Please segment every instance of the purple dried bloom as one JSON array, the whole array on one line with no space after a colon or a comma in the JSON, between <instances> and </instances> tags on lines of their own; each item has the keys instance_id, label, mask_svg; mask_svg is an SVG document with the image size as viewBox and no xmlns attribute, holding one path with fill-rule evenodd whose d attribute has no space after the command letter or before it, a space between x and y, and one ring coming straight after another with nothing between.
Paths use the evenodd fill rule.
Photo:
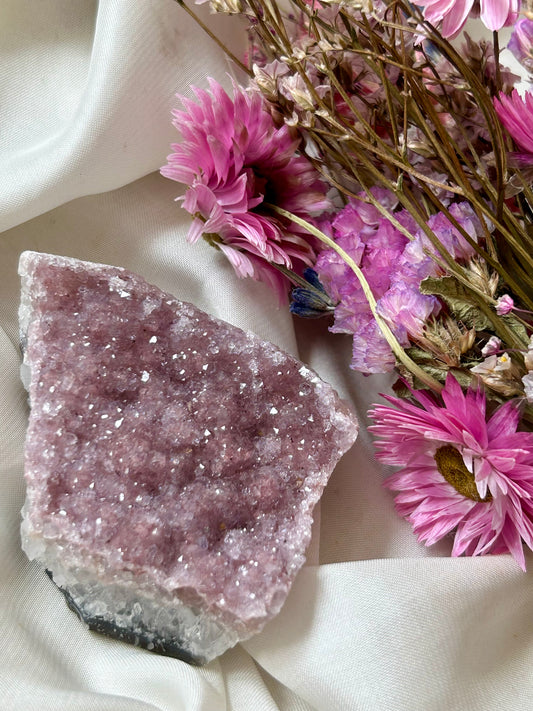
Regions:
<instances>
[{"instance_id":1,"label":"purple dried bloom","mask_svg":"<svg viewBox=\"0 0 533 711\"><path fill-rule=\"evenodd\" d=\"M378 311L387 321L394 330L397 338L401 345L406 347L410 346L409 336L422 336L424 325L430 317L437 314L440 309L440 303L436 297L421 294L418 290L398 280L379 301Z\"/></svg>"},{"instance_id":2,"label":"purple dried bloom","mask_svg":"<svg viewBox=\"0 0 533 711\"><path fill-rule=\"evenodd\" d=\"M407 231L415 236L412 242L370 203L353 200L334 217L328 225L322 225L331 237L351 256L361 269L377 302L378 313L384 317L400 344L407 347L423 334L424 325L441 310L437 297L420 294L420 282L427 277L442 275L442 270L426 252L437 254L435 248L407 211L403 210L394 213L395 217ZM386 372L394 367L394 357L373 317L367 300L356 276L334 250L326 249L319 254L315 268L333 302L337 303L332 331L353 334L353 352L352 367L363 372ZM456 227L442 213L428 219L428 224L453 258L460 261L468 260L475 252ZM482 226L468 203L453 204L449 210L458 223L473 240L477 241L482 236ZM383 192L376 190L373 195L379 199L387 199L391 210L396 204Z\"/></svg>"},{"instance_id":3,"label":"purple dried bloom","mask_svg":"<svg viewBox=\"0 0 533 711\"><path fill-rule=\"evenodd\" d=\"M378 308L402 343L409 344L408 335L420 335L424 319L438 309L438 302L434 297L423 296L416 289L421 279L412 278L411 282L403 281L397 270L400 262L409 243L407 237L395 227L370 203L353 200L330 221L329 230L332 237L359 265L378 302ZM334 250L327 249L320 253L315 267L332 300L338 304L335 310L335 321L331 331L353 334L353 352L352 367L363 372L386 372L394 367L395 360L389 346L375 322L363 291L355 275ZM408 214L402 210L396 216L413 234L417 226ZM385 191L375 190L374 196L388 203L389 209L393 209L396 203Z\"/></svg>"},{"instance_id":4,"label":"purple dried bloom","mask_svg":"<svg viewBox=\"0 0 533 711\"><path fill-rule=\"evenodd\" d=\"M383 336L377 324L374 320L369 320L365 325L360 328L354 334L353 339L352 360L351 367L355 370L368 374L389 372L393 370L395 365L395 358L391 350L389 345Z\"/></svg>"},{"instance_id":5,"label":"purple dried bloom","mask_svg":"<svg viewBox=\"0 0 533 711\"><path fill-rule=\"evenodd\" d=\"M383 219L382 215L378 209L372 203L365 199L352 202L357 207L357 214L366 225L375 229L379 227ZM396 208L398 201L396 197L391 192L384 188L376 187L372 189L372 196L387 210L392 211ZM360 196L365 198L364 193Z\"/></svg>"},{"instance_id":6,"label":"purple dried bloom","mask_svg":"<svg viewBox=\"0 0 533 711\"><path fill-rule=\"evenodd\" d=\"M412 242L407 245L399 261L398 272L403 280L417 287L423 279L429 276L437 276L442 275L442 270L428 254L439 255L437 250L423 231L418 229ZM457 261L466 261L475 254L474 250L458 230L443 213L439 213L429 218L428 225L452 258ZM469 204L465 202L452 204L448 209L458 223L475 242L479 241L483 233L481 224Z\"/></svg>"},{"instance_id":7,"label":"purple dried bloom","mask_svg":"<svg viewBox=\"0 0 533 711\"><path fill-rule=\"evenodd\" d=\"M418 286L422 280L431 275L435 275L438 267L425 251L428 247L426 243L418 233L412 241L407 244L401 257L399 258L397 267L403 281Z\"/></svg>"},{"instance_id":8,"label":"purple dried bloom","mask_svg":"<svg viewBox=\"0 0 533 711\"><path fill-rule=\"evenodd\" d=\"M378 228L369 240L367 237L365 254L361 265L366 269L367 277L372 284L380 281L385 269L389 272L388 277L392 279L392 273L391 266L395 264L402 254L408 241L407 237L402 233L385 218L382 218Z\"/></svg>"},{"instance_id":9,"label":"purple dried bloom","mask_svg":"<svg viewBox=\"0 0 533 711\"><path fill-rule=\"evenodd\" d=\"M428 225L454 260L459 261L465 261L474 256L475 252L473 248L443 213L439 213L429 218ZM455 203L450 206L449 212L470 237L476 242L482 235L482 227L469 203L464 202L459 204ZM422 239L427 240L427 246L433 253L438 254L437 250L431 246L427 237L423 234Z\"/></svg>"},{"instance_id":10,"label":"purple dried bloom","mask_svg":"<svg viewBox=\"0 0 533 711\"><path fill-rule=\"evenodd\" d=\"M512 34L508 44L508 48L519 62L531 73L533 73L533 20L525 17L522 17L518 19L513 28Z\"/></svg>"},{"instance_id":11,"label":"purple dried bloom","mask_svg":"<svg viewBox=\"0 0 533 711\"><path fill-rule=\"evenodd\" d=\"M390 286L390 265L395 263L401 255L408 239L392 226L373 205L358 201L352 201L328 223L323 219L319 226L340 245L362 268L375 296L378 298L385 293ZM359 283L352 271L335 251L327 249L320 253L316 267L320 278L332 300L338 304L335 313L335 324L331 329L335 332L354 333L365 325L370 317L370 313L367 300Z\"/></svg>"}]
</instances>

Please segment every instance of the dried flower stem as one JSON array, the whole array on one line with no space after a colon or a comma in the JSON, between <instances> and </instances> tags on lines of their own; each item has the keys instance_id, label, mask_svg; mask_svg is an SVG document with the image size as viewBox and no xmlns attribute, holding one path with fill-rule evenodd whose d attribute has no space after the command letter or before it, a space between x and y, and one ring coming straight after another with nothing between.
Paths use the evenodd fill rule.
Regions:
<instances>
[{"instance_id":1,"label":"dried flower stem","mask_svg":"<svg viewBox=\"0 0 533 711\"><path fill-rule=\"evenodd\" d=\"M235 64L237 66L250 77L252 77L253 73L250 68L243 64L237 56L233 54L225 44L218 38L192 9L182 0L173 0L176 2L188 13L201 28L224 52Z\"/></svg>"},{"instance_id":2,"label":"dried flower stem","mask_svg":"<svg viewBox=\"0 0 533 711\"><path fill-rule=\"evenodd\" d=\"M347 104L366 135L354 129L348 118L336 115L315 93L314 98L333 134L344 134L344 142L375 180L394 192L404 207L409 210L435 246L439 247L415 201L406 202L404 185L393 186L382 173L377 175L368 159L369 154L392 169L399 170L417 180L436 211L447 213L446 207L435 195L431 187L437 187L462 196L469 201L484 229L487 249L483 249L472 240L462 227L452 220L462 235L526 304L533 305L533 297L521 285L533 265L531 250L525 247L516 219L502 202L501 177L505 169L504 158L497 164L497 187L493 186L470 143L474 164L467 157L445 129L434 106L434 102L443 102L447 109L452 108L447 100L428 91L427 83L422 84L424 74L404 71L405 80L409 90L400 95L395 87L391 85L383 71L383 63L387 61L381 48L374 42L372 50L364 49L369 67L380 76L384 85L392 123L391 129L397 137L393 98L402 104L405 126L406 112L422 130L446 171L458 185L439 185L422 175L406 160L405 151L394 152L376 133L357 109L331 69L328 72L328 78ZM468 78L474 77L474 93L486 117L489 130L496 145L502 144L503 136L491 102L484 88L467 65L434 28L430 27L432 39L436 34L444 55ZM492 223L513 252L519 256L517 276L523 273L523 278L515 279L496 258L496 250L485 217ZM333 154L358 180L362 174L342 158L343 150L332 151L332 141L325 141L324 155ZM398 33L413 32L413 27L382 21L380 25ZM397 66L406 65L405 57L395 57L393 43L383 45ZM376 35L368 25L368 19L364 16L360 24L375 41ZM351 28L352 18L342 10L340 14L346 28ZM308 7L303 10L312 20L312 26L316 29L318 20ZM483 197L483 192L496 208L495 214ZM315 137L322 130L316 127L308 129ZM472 185L472 177L482 185L482 191ZM456 124L460 132L465 133L459 117ZM299 63L296 68L305 80L305 73ZM454 273L454 264L448 260L448 268ZM465 173L464 166L472 174L471 178ZM302 3L294 2L301 9ZM435 79L440 82L435 71Z\"/></svg>"}]
</instances>

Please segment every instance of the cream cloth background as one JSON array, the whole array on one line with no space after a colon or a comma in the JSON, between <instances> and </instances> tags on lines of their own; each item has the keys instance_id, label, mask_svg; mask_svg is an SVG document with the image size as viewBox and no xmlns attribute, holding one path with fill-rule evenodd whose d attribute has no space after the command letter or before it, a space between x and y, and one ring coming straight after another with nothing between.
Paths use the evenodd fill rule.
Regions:
<instances>
[{"instance_id":1,"label":"cream cloth background","mask_svg":"<svg viewBox=\"0 0 533 711\"><path fill-rule=\"evenodd\" d=\"M301 572L281 614L259 635L201 670L86 632L40 568L27 562L19 547L19 521L23 497L22 448L27 417L26 396L18 380L19 355L16 316L18 301L17 257L27 248L122 265L217 316L254 331L304 359L351 400L364 425L366 407L388 383L349 372L349 341L328 335L323 325L293 322L261 285L236 280L229 265L203 243L192 247L185 240L188 218L173 201L180 188L156 173L176 137L168 119L176 91L186 92L190 82L204 86L208 74L224 81L226 61L173 0L2 0L0 7L0 225L0 476L0 709L7 711L276 711L479 711L531 708L533 691L533 574L521 572L508 556L451 560L448 541L430 551L416 543L408 525L394 514L391 495L380 487L384 472L376 465L364 426L357 444L336 469L323 498L308 565ZM210 25L237 48L244 43L233 21L210 17Z\"/></svg>"}]
</instances>

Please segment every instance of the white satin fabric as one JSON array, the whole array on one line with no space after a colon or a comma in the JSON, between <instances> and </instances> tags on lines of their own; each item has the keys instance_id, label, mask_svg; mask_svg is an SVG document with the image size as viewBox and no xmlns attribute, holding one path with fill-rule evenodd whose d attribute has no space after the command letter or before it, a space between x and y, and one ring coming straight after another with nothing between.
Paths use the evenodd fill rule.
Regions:
<instances>
[{"instance_id":1,"label":"white satin fabric","mask_svg":"<svg viewBox=\"0 0 533 711\"><path fill-rule=\"evenodd\" d=\"M408 525L394 514L392 496L380 486L384 473L374 461L369 437L364 428L366 408L388 382L359 376L348 370L350 341L328 334L324 324L294 322L262 285L236 279L228 264L204 243L193 246L184 241L189 219L174 201L180 187L157 174L176 136L169 120L175 92L187 92L190 83L205 86L207 75L227 82L228 65L222 55L173 0L1 0L0 11L0 415L0 708L6 711L493 711L532 708L533 680L533 573L523 574L509 556L451 560L449 541L428 550L416 542ZM308 564L301 572L280 615L261 634L200 669L87 632L38 565L28 563L20 549L19 522L24 493L22 455L27 413L26 396L18 377L20 358L17 329L18 255L26 248L125 266L159 286L223 319L252 330L305 360L352 402L363 423L360 439L334 472L322 501ZM235 20L210 16L201 8L214 30L240 52L245 40Z\"/></svg>"}]
</instances>

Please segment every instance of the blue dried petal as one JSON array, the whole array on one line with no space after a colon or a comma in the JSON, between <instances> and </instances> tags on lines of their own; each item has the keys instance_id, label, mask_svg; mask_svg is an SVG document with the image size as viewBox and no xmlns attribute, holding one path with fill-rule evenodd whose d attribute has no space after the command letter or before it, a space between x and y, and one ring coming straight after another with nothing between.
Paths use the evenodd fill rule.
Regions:
<instances>
[{"instance_id":1,"label":"blue dried petal","mask_svg":"<svg viewBox=\"0 0 533 711\"><path fill-rule=\"evenodd\" d=\"M331 300L319 279L317 272L308 267L304 272L304 278L309 284L309 288L303 287L298 287L294 288L291 295L292 299L290 306L291 313L304 318L319 318L329 314L334 310L335 305Z\"/></svg>"},{"instance_id":2,"label":"blue dried petal","mask_svg":"<svg viewBox=\"0 0 533 711\"><path fill-rule=\"evenodd\" d=\"M326 291L318 276L318 273L312 268L309 267L304 270L303 275L306 281L308 281L312 286L320 291L327 296Z\"/></svg>"}]
</instances>

